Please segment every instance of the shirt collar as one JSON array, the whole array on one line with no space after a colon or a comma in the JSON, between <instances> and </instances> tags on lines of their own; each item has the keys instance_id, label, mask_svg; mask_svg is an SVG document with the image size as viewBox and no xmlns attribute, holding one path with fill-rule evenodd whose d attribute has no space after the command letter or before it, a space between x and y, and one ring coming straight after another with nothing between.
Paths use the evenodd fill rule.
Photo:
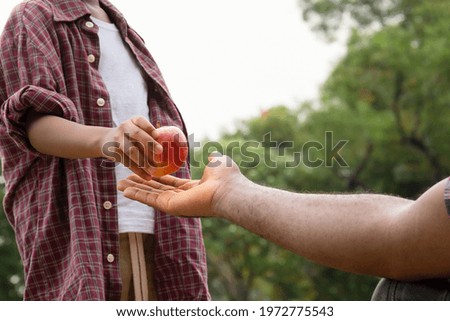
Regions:
<instances>
[{"instance_id":1,"label":"shirt collar","mask_svg":"<svg viewBox=\"0 0 450 321\"><path fill-rule=\"evenodd\" d=\"M48 1L51 5L53 10L54 21L74 21L86 15L90 14L89 10L82 0L50 0Z\"/></svg>"},{"instance_id":2,"label":"shirt collar","mask_svg":"<svg viewBox=\"0 0 450 321\"><path fill-rule=\"evenodd\" d=\"M84 16L91 14L88 8L85 3L81 0L47 0L53 6L54 21L74 21ZM100 0L100 3L104 9L115 23L123 23L125 19L121 13L107 0Z\"/></svg>"}]
</instances>

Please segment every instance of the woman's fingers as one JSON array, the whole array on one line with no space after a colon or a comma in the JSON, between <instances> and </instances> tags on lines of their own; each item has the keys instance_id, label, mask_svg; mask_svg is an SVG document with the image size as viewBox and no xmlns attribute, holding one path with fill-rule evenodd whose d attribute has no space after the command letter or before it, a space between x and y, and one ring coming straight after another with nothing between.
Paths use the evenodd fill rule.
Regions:
<instances>
[{"instance_id":1,"label":"woman's fingers","mask_svg":"<svg viewBox=\"0 0 450 321\"><path fill-rule=\"evenodd\" d=\"M134 173L138 176L144 178L148 180L150 180L152 179L152 175L149 173L142 167L135 163L125 155L123 157L125 158L124 165L125 166L127 167Z\"/></svg>"},{"instance_id":2,"label":"woman's fingers","mask_svg":"<svg viewBox=\"0 0 450 321\"><path fill-rule=\"evenodd\" d=\"M132 131L133 134L130 136L142 145L142 151L146 154L150 155L151 154L159 154L163 151L163 147L154 139L153 135L155 128L148 120L143 117L135 117L129 121L140 130Z\"/></svg>"},{"instance_id":3,"label":"woman's fingers","mask_svg":"<svg viewBox=\"0 0 450 321\"><path fill-rule=\"evenodd\" d=\"M112 154L114 155L114 160L122 163L129 168L135 173L142 176L147 179L150 179L150 173L154 163L155 155L159 155L162 151L162 146L158 143L156 141L153 136L155 128L148 120L143 117L136 117L122 123L114 129L117 133L111 136L115 138L116 145Z\"/></svg>"}]
</instances>

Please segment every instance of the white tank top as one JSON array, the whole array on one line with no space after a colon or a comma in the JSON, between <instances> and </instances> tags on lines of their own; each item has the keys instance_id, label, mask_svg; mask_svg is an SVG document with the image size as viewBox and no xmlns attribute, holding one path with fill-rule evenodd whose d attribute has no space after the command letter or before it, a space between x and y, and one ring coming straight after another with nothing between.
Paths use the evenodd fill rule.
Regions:
<instances>
[{"instance_id":1,"label":"white tank top","mask_svg":"<svg viewBox=\"0 0 450 321\"><path fill-rule=\"evenodd\" d=\"M141 69L126 44L121 37L117 27L113 24L102 21L91 16L92 21L99 27L100 52L99 71L108 90L112 113L113 122L115 126L137 115L146 117L149 120L149 111L147 103L148 93L147 86L144 78L141 73ZM134 232L147 233L154 234L154 209L139 202L131 200L125 197L119 192L117 196L117 200L119 227L119 233ZM123 179L133 173L119 162L115 168L117 180Z\"/></svg>"}]
</instances>

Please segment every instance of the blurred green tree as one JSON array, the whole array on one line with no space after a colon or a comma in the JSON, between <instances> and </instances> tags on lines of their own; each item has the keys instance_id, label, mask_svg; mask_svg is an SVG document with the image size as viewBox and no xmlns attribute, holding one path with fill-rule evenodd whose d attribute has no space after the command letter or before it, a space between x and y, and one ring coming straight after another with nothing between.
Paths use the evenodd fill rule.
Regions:
<instances>
[{"instance_id":1,"label":"blurred green tree","mask_svg":"<svg viewBox=\"0 0 450 321\"><path fill-rule=\"evenodd\" d=\"M16 245L13 231L4 214L3 208L0 204L0 255L1 259L0 270L0 301L13 300L19 300L22 298L23 282L23 275L22 266ZM4 185L0 184L0 200L3 200L4 190Z\"/></svg>"},{"instance_id":2,"label":"blurred green tree","mask_svg":"<svg viewBox=\"0 0 450 321\"><path fill-rule=\"evenodd\" d=\"M450 28L450 8L448 1L438 0L432 2L400 1L299 0L305 17L313 26L331 38L345 21L352 26L347 52L322 87L319 103L307 102L294 109L283 106L274 107L262 112L260 116L242 121L236 132L224 134L220 142L220 151L232 157L247 177L258 183L295 191L326 192L355 192L366 191L398 195L414 199L427 188L450 173L450 150L449 75L450 42L447 35ZM355 275L320 266L291 254L237 227L221 221L206 219L204 225L212 292L214 298L236 300L259 299L283 300L369 300L378 278ZM202 168L194 170L197 177L202 173Z\"/></svg>"},{"instance_id":3,"label":"blurred green tree","mask_svg":"<svg viewBox=\"0 0 450 321\"><path fill-rule=\"evenodd\" d=\"M321 99L318 103L306 102L295 108L280 106L270 108L257 117L242 121L234 133L225 133L219 143L207 142L193 155L200 165L192 167L194 177L200 177L209 152L216 149L231 156L240 166L244 174L255 182L294 191L327 192L351 192L368 191L392 194L414 198L432 184L450 173L450 115L449 111L450 93L450 41L448 35L450 28L450 7L447 0L420 1L416 0L299 0L304 18L331 39L341 26L351 26L347 55L338 64L322 88ZM368 300L377 281L375 277L360 276L317 265L278 247L241 228L220 220L203 219L204 233L208 256L210 287L214 300ZM22 271L12 232L2 212L0 212L0 253L2 260L0 271L0 300L20 299L22 282Z\"/></svg>"}]
</instances>

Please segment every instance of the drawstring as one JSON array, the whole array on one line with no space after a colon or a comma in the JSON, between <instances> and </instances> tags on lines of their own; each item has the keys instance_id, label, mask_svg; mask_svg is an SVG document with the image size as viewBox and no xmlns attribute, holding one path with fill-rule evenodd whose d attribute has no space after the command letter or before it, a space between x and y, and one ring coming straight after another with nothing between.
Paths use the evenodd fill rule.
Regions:
<instances>
[{"instance_id":1,"label":"drawstring","mask_svg":"<svg viewBox=\"0 0 450 321\"><path fill-rule=\"evenodd\" d=\"M135 301L149 301L148 290L148 284L144 251L142 235L141 233L128 233L130 242L130 249L133 281L135 296Z\"/></svg>"}]
</instances>

